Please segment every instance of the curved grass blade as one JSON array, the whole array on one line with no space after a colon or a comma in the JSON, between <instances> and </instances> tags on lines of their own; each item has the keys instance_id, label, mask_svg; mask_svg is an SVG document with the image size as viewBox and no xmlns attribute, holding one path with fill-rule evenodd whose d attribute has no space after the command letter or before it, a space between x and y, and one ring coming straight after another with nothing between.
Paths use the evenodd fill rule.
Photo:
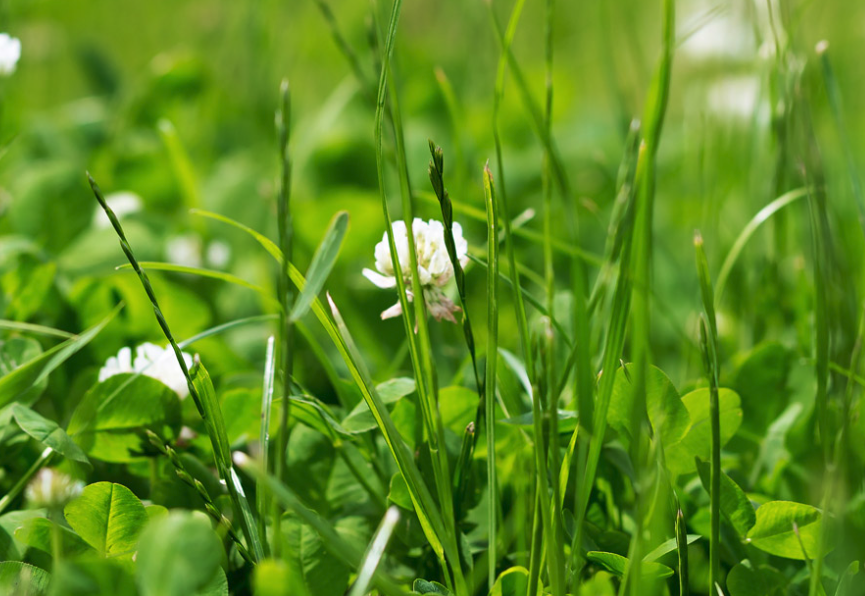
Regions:
<instances>
[{"instance_id":1,"label":"curved grass blade","mask_svg":"<svg viewBox=\"0 0 865 596\"><path fill-rule=\"evenodd\" d=\"M331 526L314 511L307 508L293 491L274 477L266 472L245 454L241 452L234 452L234 460L238 467L266 485L272 494L286 507L294 511L301 520L310 526L320 535L327 550L349 567L355 568L359 566L363 558L363 554L351 543L342 538ZM373 573L371 583L386 596L407 596L407 592L381 571L377 569Z\"/></svg>"},{"instance_id":2,"label":"curved grass blade","mask_svg":"<svg viewBox=\"0 0 865 596\"><path fill-rule=\"evenodd\" d=\"M349 218L348 212L340 211L333 218L319 246L314 255L306 275L307 284L297 298L291 310L289 318L292 322L300 319L308 310L313 298L319 293L331 271L337 257L348 226Z\"/></svg>"},{"instance_id":3,"label":"curved grass blade","mask_svg":"<svg viewBox=\"0 0 865 596\"><path fill-rule=\"evenodd\" d=\"M397 506L391 506L387 511L369 546L358 571L357 578L348 596L364 596L367 592L389 541L400 516Z\"/></svg>"},{"instance_id":4,"label":"curved grass blade","mask_svg":"<svg viewBox=\"0 0 865 596\"><path fill-rule=\"evenodd\" d=\"M798 188L790 191L777 198L761 209L740 232L724 261L718 274L715 289L714 300L716 304L720 303L729 276L735 264L748 241L762 224L784 207L799 199L808 196L808 188Z\"/></svg>"},{"instance_id":5,"label":"curved grass blade","mask_svg":"<svg viewBox=\"0 0 865 596\"><path fill-rule=\"evenodd\" d=\"M24 489L37 472L49 463L54 456L55 452L51 447L46 447L39 457L23 475L22 474L13 487L4 495L0 499L0 515L8 506Z\"/></svg>"},{"instance_id":6,"label":"curved grass blade","mask_svg":"<svg viewBox=\"0 0 865 596\"><path fill-rule=\"evenodd\" d=\"M0 320L0 329L5 329L27 333L31 333L49 336L60 337L66 339L71 339L75 337L75 334L45 326L22 322L9 320Z\"/></svg>"},{"instance_id":7,"label":"curved grass blade","mask_svg":"<svg viewBox=\"0 0 865 596\"><path fill-rule=\"evenodd\" d=\"M124 306L120 304L113 309L109 315L97 324L77 336L73 337L43 353L14 370L0 379L0 407L12 402L32 387L45 379L57 368L86 345L101 332L104 328L119 312Z\"/></svg>"},{"instance_id":8,"label":"curved grass blade","mask_svg":"<svg viewBox=\"0 0 865 596\"><path fill-rule=\"evenodd\" d=\"M176 359L187 382L188 389L199 413L205 423L213 449L218 472L222 481L226 483L232 502L243 521L242 530L256 556L263 552L255 523L250 525L244 510L250 509L245 497L238 489L236 478L230 463L230 453L226 456L227 442L224 423L221 418L221 411L214 395L202 395L199 390L206 390L210 380L201 366L194 366L195 378L187 366L180 349L165 319L146 273L142 269L134 254L118 219L106 202L96 182L88 173L88 179L92 190L98 202L109 219L119 239L121 248L135 271L150 301L159 326L174 351ZM214 420L212 416L219 416L218 420ZM228 466L224 466L227 458ZM212 384L210 390L212 394Z\"/></svg>"},{"instance_id":9,"label":"curved grass blade","mask_svg":"<svg viewBox=\"0 0 865 596\"><path fill-rule=\"evenodd\" d=\"M279 262L283 261L282 251L273 241L251 228L235 220L217 213L199 209L191 209L190 213L225 223L245 232L251 236L270 254Z\"/></svg>"}]
</instances>

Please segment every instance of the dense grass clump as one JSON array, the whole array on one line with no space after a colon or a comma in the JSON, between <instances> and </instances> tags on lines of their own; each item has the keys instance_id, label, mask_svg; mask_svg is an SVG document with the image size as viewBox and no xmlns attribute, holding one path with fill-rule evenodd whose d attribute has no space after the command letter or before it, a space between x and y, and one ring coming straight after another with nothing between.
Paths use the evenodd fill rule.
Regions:
<instances>
[{"instance_id":1,"label":"dense grass clump","mask_svg":"<svg viewBox=\"0 0 865 596\"><path fill-rule=\"evenodd\" d=\"M784 0L751 3L498 1L435 3L246 3L155 0L140 6L0 4L9 34L0 34L0 311L0 595L287 596L446 594L457 596L864 595L865 517L863 394L865 199L860 180L857 27L865 8Z\"/></svg>"}]
</instances>

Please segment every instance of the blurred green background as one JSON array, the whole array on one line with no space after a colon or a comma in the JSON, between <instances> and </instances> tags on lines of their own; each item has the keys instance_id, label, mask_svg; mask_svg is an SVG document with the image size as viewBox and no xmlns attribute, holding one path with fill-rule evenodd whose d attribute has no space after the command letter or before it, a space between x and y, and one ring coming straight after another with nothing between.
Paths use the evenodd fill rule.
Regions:
<instances>
[{"instance_id":1,"label":"blurred green background","mask_svg":"<svg viewBox=\"0 0 865 596\"><path fill-rule=\"evenodd\" d=\"M240 2L214 1L5 0L0 11L2 29L21 39L24 51L16 73L2 81L0 136L7 147L0 163L0 267L3 317L78 331L98 320L119 297L128 307L79 361L93 367L125 344L162 339L131 273L113 270L125 261L87 186L84 172L89 169L107 194L134 193L140 208L121 217L138 257L226 270L268 289L274 285L274 264L256 244L234 229L187 213L192 206L222 213L275 238L275 180L278 166L273 118L281 78L291 80L293 184L298 267L304 270L332 214L343 208L351 213L350 231L327 289L334 295L378 379L408 368L400 320L380 321L378 313L396 300L392 292L379 290L361 276L384 230L375 171L372 104L331 37L331 30L313 0ZM767 2L677 2L678 48L659 167L655 225L654 361L678 383L701 374L694 326L698 297L691 241L695 227L701 229L714 272L751 216L782 192L803 186L795 140L779 138L773 124L780 77ZM583 249L601 254L629 119L640 114L660 44L660 7L656 2L590 0L556 3L553 131L581 206ZM498 46L486 1L442 1L405 4L395 54L396 76L406 129L412 189L427 192L428 137L444 147L447 185L455 203L482 209L481 166L492 156L492 102ZM781 70L801 73L801 97L811 114L824 165L838 270L834 312L841 334L832 349L848 355L861 283L863 244L839 139L833 127L813 49L818 40L827 39L842 92L855 156L864 154L861 51L865 24L865 3L788 1L772 5L778 35L791 41L793 61ZM758 231L734 269L720 308L722 337L732 353L778 338L804 355L811 351L809 289L810 230L806 201L800 199ZM182 275L153 274L170 323L181 339L219 323L259 313L268 307L250 290ZM525 226L540 231L542 151L516 87L508 80L501 119L511 218L535 207L539 214ZM213 373L257 370L270 328L262 323L199 344ZM330 3L339 28L353 48L368 84L378 79L370 43L372 3L340 0ZM538 104L543 98L542 6L528 2L513 47ZM465 362L457 325L433 325L442 375L458 374ZM303 352L300 379L324 399L332 392L313 355ZM470 307L480 316L485 308L484 275L476 267L468 272ZM521 239L517 249L527 267L540 271L541 246ZM457 214L475 250L486 242L484 224ZM516 329L507 301L502 307L502 344L516 350ZM557 236L570 244L567 209L556 199ZM435 69L441 69L454 93L456 110L450 110ZM423 218L439 217L437 205L419 198L415 208ZM495 0L492 8L503 27L512 4ZM556 267L566 290L569 265L560 257ZM389 182L393 213L400 214L394 177ZM540 297L542 289L528 281L527 288ZM391 8L378 3L382 21Z\"/></svg>"}]
</instances>

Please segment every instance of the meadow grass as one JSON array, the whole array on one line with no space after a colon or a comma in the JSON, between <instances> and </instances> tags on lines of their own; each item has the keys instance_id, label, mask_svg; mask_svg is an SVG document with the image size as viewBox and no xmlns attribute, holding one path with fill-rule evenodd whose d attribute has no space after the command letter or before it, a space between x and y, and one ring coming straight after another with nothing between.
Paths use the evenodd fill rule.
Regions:
<instances>
[{"instance_id":1,"label":"meadow grass","mask_svg":"<svg viewBox=\"0 0 865 596\"><path fill-rule=\"evenodd\" d=\"M777 0L738 9L718 5L696 13L675 0L653 2L645 28L611 2L595 9L606 26L599 64L581 74L562 34L581 10L553 0L432 8L374 1L361 9L313 0L314 46L347 71L328 101L314 100L317 79L303 70L274 89L233 80L234 99L256 109L244 124L267 139L260 150L206 173L203 136L187 142L189 107L183 98L205 84L192 57L161 56L151 85L103 108L151 121L162 161L144 164L133 138L100 154L93 168L113 191L137 181L143 194L172 188L171 201L122 211L123 197L106 193L86 174L102 224L77 221L75 209L39 214L39 197L63 185L41 172L15 185L0 245L0 462L0 594L238 595L287 596L450 594L455 596L860 595L865 511L861 357L865 320L861 302L865 209L850 109L826 42L807 47L809 3ZM424 30L453 14L463 15L488 51L472 63L449 60L454 39L436 39L427 109L441 122L424 124L416 74ZM242 14L249 28L233 35L245 77L266 41L261 15L281 15L276 5ZM614 127L578 118L572 95L613 101ZM24 173L39 172L45 149L31 130L14 162ZM761 41L758 90L752 99L740 84L751 64L737 52ZM114 94L111 70L95 55L82 59L92 80ZM483 74L483 103L470 104L465 72ZM187 251L156 250L153 238L193 241ZM372 283L393 303L380 316ZM164 231L146 213L168 212ZM362 277L345 264L376 264ZM149 183L135 168L165 176ZM706 36L718 25L725 43Z\"/></svg>"}]
</instances>

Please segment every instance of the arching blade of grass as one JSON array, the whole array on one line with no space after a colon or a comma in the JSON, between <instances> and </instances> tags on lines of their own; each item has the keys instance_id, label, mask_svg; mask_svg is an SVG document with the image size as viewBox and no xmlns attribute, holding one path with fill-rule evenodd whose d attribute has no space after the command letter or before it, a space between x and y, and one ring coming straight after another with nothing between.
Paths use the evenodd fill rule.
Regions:
<instances>
[{"instance_id":1,"label":"arching blade of grass","mask_svg":"<svg viewBox=\"0 0 865 596\"><path fill-rule=\"evenodd\" d=\"M293 491L274 477L263 470L260 465L241 452L234 452L234 460L239 467L267 486L270 492L287 508L293 511L306 524L312 527L320 536L326 549L348 567L357 568L363 560L363 554L351 543L342 538L331 526L314 511L307 508ZM407 596L407 592L381 571L377 569L373 573L372 584L385 595L392 596Z\"/></svg>"},{"instance_id":2,"label":"arching blade of grass","mask_svg":"<svg viewBox=\"0 0 865 596\"><path fill-rule=\"evenodd\" d=\"M194 169L192 165L187 152L173 124L169 120L163 119L158 122L158 131L168 154L170 164L181 190L181 195L186 206L191 209L201 206L201 201Z\"/></svg>"},{"instance_id":3,"label":"arching blade of grass","mask_svg":"<svg viewBox=\"0 0 865 596\"><path fill-rule=\"evenodd\" d=\"M258 293L267 304L275 308L279 308L279 303L270 296L264 288L251 283L231 274L214 270L163 262L142 261L139 263L143 269L158 270L179 273L204 277L229 283L252 290ZM116 267L117 270L129 270L134 268L127 263Z\"/></svg>"},{"instance_id":4,"label":"arching blade of grass","mask_svg":"<svg viewBox=\"0 0 865 596\"><path fill-rule=\"evenodd\" d=\"M391 506L387 511L365 553L354 584L348 596L363 596L367 593L371 582L384 554L385 550L400 516L397 506Z\"/></svg>"},{"instance_id":5,"label":"arching blade of grass","mask_svg":"<svg viewBox=\"0 0 865 596\"><path fill-rule=\"evenodd\" d=\"M290 314L290 319L297 322L308 310L313 297L320 292L335 262L348 226L349 218L348 212L340 211L334 216L313 257L306 275L307 283L295 302Z\"/></svg>"},{"instance_id":6,"label":"arching blade of grass","mask_svg":"<svg viewBox=\"0 0 865 596\"><path fill-rule=\"evenodd\" d=\"M562 241L553 237L550 242L553 249L557 253L577 258L594 267L600 267L604 261L603 257L584 249ZM544 240L543 234L525 226L517 227L511 226L511 235L524 239L539 246L543 244ZM484 211L460 201L453 204L454 213L468 217L479 222L485 222L485 215ZM434 194L426 191L413 191L413 198L432 205L438 205L438 200ZM501 195L501 182L500 174L496 176L500 186L499 195ZM505 224L503 219L504 226L510 225L510 221ZM504 235L507 236L507 230Z\"/></svg>"},{"instance_id":7,"label":"arching blade of grass","mask_svg":"<svg viewBox=\"0 0 865 596\"><path fill-rule=\"evenodd\" d=\"M92 190L98 202L109 219L119 239L121 248L138 276L151 304L159 326L172 348L181 370L187 382L187 386L198 411L206 426L213 449L218 472L222 481L226 483L233 504L238 515L241 519L243 534L258 559L263 551L255 524L250 524L248 512L249 507L245 497L238 489L236 478L230 463L230 455L226 454L227 443L224 421L220 427L219 420L214 420L213 416L218 414L221 421L221 411L214 395L201 394L200 389L206 389L207 383L203 377L206 373L201 366L195 368L196 378L187 366L180 349L170 330L146 273L142 270L132 250L119 221L105 200L97 184L88 173L88 178Z\"/></svg>"},{"instance_id":8,"label":"arching blade of grass","mask_svg":"<svg viewBox=\"0 0 865 596\"><path fill-rule=\"evenodd\" d=\"M89 343L94 338L110 323L123 307L122 303L112 310L110 314L97 324L78 335L71 338L46 351L0 378L0 407L14 401L32 387L47 378L49 374Z\"/></svg>"},{"instance_id":9,"label":"arching blade of grass","mask_svg":"<svg viewBox=\"0 0 865 596\"><path fill-rule=\"evenodd\" d=\"M777 198L761 209L740 232L725 259L718 274L715 289L714 303L720 304L726 284L732 269L748 241L760 226L781 209L799 199L807 196L808 188L801 188L792 190Z\"/></svg>"},{"instance_id":10,"label":"arching blade of grass","mask_svg":"<svg viewBox=\"0 0 865 596\"><path fill-rule=\"evenodd\" d=\"M178 342L178 346L183 349L201 340L217 335L235 328L250 324L273 320L278 316L274 314L266 314L242 318L212 327L185 340Z\"/></svg>"},{"instance_id":11,"label":"arching blade of grass","mask_svg":"<svg viewBox=\"0 0 865 596\"><path fill-rule=\"evenodd\" d=\"M453 564L459 566L459 560L456 549L456 545L447 540L448 535L437 507L414 462L413 456L396 428L385 405L380 398L356 347L333 301L329 298L332 313L335 323L326 318L319 317L334 340L375 419L377 424L382 432L406 484L417 514L428 540L444 565L445 558ZM316 300L313 304L313 309L324 310Z\"/></svg>"},{"instance_id":12,"label":"arching blade of grass","mask_svg":"<svg viewBox=\"0 0 865 596\"><path fill-rule=\"evenodd\" d=\"M35 324L9 320L0 320L0 329L5 329L27 333L58 337L69 339L74 338L76 335L62 330Z\"/></svg>"},{"instance_id":13,"label":"arching blade of grass","mask_svg":"<svg viewBox=\"0 0 865 596\"><path fill-rule=\"evenodd\" d=\"M225 223L247 233L253 238L272 256L280 263L283 261L283 256L279 247L271 240L262 234L247 226L230 218L217 213L212 212L199 209L191 209L190 213Z\"/></svg>"},{"instance_id":14,"label":"arching blade of grass","mask_svg":"<svg viewBox=\"0 0 865 596\"><path fill-rule=\"evenodd\" d=\"M497 561L496 552L498 505L497 492L495 431L495 406L496 370L498 343L498 305L497 300L498 278L498 227L494 185L488 165L484 169L484 190L487 213L488 251L487 255L488 269L487 282L488 304L488 328L484 386L485 390L484 400L485 404L485 428L487 448L488 518L489 535L488 544L488 588L491 590L495 582Z\"/></svg>"},{"instance_id":15,"label":"arching blade of grass","mask_svg":"<svg viewBox=\"0 0 865 596\"><path fill-rule=\"evenodd\" d=\"M268 472L270 444L270 426L276 367L275 340L274 336L269 336L267 343L262 390L260 442L260 457L263 469ZM260 536L267 536L266 529L266 513L269 509L270 499L266 487L260 481L257 486L256 496L259 515L258 523ZM264 543L265 555L268 554L268 545L266 539ZM273 515L279 515L279 511L273 511ZM279 536L275 536L273 540L278 540Z\"/></svg>"}]
</instances>

